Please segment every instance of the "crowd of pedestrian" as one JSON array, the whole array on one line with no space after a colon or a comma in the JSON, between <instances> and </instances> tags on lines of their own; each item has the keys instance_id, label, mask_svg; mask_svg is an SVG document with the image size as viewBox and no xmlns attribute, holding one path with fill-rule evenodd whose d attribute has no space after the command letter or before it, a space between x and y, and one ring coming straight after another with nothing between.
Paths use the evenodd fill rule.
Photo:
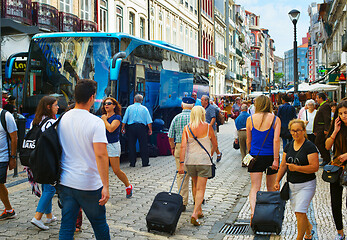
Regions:
<instances>
[{"instance_id":1,"label":"crowd of pedestrian","mask_svg":"<svg viewBox=\"0 0 347 240\"><path fill-rule=\"evenodd\" d=\"M235 122L242 158L243 159L248 151L252 157L256 159L255 164L249 165L248 169L251 179L251 188L249 196L251 211L251 226L256 202L256 194L260 190L263 171L267 177L266 185L268 191L280 190L280 182L287 173L287 181L289 185L290 199L297 221L297 239L312 239L315 233L312 226L307 217L307 212L316 190L316 173L320 166L332 165L344 168L347 162L347 131L347 99L343 99L340 103L328 102L327 96L323 93L318 93L315 100L309 98L298 112L294 107L288 95L282 96L282 105L278 107L277 115L273 110L270 98L264 95L258 96L255 100L255 113L248 112L250 116L243 113L236 118ZM331 207L337 233L335 240L345 240L342 221L342 207L343 189L338 178L338 182L330 182ZM282 138L283 155L279 156L280 148L280 138ZM245 111L247 102L241 105L241 110ZM319 153L323 159L319 165ZM246 138L243 133L246 124ZM243 146L246 139L246 151Z\"/></svg>"},{"instance_id":2,"label":"crowd of pedestrian","mask_svg":"<svg viewBox=\"0 0 347 240\"><path fill-rule=\"evenodd\" d=\"M61 225L59 235L59 239L73 239L74 232L80 230L82 222L82 210L92 225L96 239L111 239L107 222L105 205L110 197L109 188L109 165L124 185L126 198L132 198L134 188L127 176L120 168L120 157L122 150L120 141L121 135L126 133L128 145L130 167L136 167L136 142L139 141L139 149L143 167L149 167L148 139L152 132L152 118L147 108L142 105L143 96L139 94L134 96L134 104L128 106L122 119L122 108L115 98L107 97L102 102L102 114L100 118L90 113L90 109L95 103L96 83L89 80L80 80L75 87L75 103L63 114L57 130L62 147L61 170L60 183L55 186L42 184L42 194L36 185L33 189L39 190L34 193L40 197L35 214L30 223L43 230L49 230L49 224L57 220L52 211L52 198L57 191L62 214ZM312 239L315 233L311 224L307 217L307 212L316 190L316 173L319 167L319 153L322 157L321 167L328 164L344 167L347 161L347 101L344 100L337 104L328 102L325 93L318 93L315 101L310 98L298 112L290 103L291 99L285 94L282 98L282 104L275 115L270 97L262 95L253 100L244 101L238 96L232 106L237 134L236 142L240 145L242 159L250 155L255 159L252 165L247 166L251 181L251 187L249 195L251 214L251 225L255 212L257 192L261 189L263 175L265 171L267 191L280 190L281 181L286 173L290 191L290 199L297 221L297 239ZM201 226L200 219L204 217L202 206L206 188L207 180L213 176L213 157L216 152L216 162L222 161L222 153L218 148L217 129L217 119L223 112L225 104L223 100L216 104L207 94L198 99L194 91L191 96L182 98L182 112L173 118L168 133L168 137L171 153L174 157L178 174L177 185L183 200L183 212L188 204L189 182L191 178L194 208L190 221L194 226ZM6 208L0 216L0 220L14 218L16 214L10 203L5 185L7 169L15 167L17 143L17 128L12 114L1 109L0 113L6 120L6 126L0 125L0 164L0 198ZM42 133L55 122L59 107L57 98L46 96L40 100L31 126L40 126ZM342 210L343 188L339 183L330 183L330 190L332 213L337 231L336 240L345 240L342 221ZM3 99L3 103L15 105L12 99ZM281 137L284 155L280 156ZM11 142L7 144L7 131ZM27 167L28 177L31 170ZM46 221L41 220L46 214Z\"/></svg>"}]
</instances>

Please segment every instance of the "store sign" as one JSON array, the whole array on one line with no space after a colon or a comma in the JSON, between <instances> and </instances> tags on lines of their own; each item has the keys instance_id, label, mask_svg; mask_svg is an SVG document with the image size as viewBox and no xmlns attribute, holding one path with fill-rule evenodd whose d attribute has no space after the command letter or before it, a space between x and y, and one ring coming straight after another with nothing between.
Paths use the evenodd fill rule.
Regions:
<instances>
[{"instance_id":1,"label":"store sign","mask_svg":"<svg viewBox=\"0 0 347 240\"><path fill-rule=\"evenodd\" d=\"M329 80L328 84L339 84L339 76L340 78L339 74L330 74L329 76Z\"/></svg>"},{"instance_id":2,"label":"store sign","mask_svg":"<svg viewBox=\"0 0 347 240\"><path fill-rule=\"evenodd\" d=\"M15 61L15 62L13 66L12 72L15 73L24 73L26 69L26 61L24 60L22 61L19 60ZM2 62L2 71L4 75L5 70L5 66L6 62L4 62L6 61Z\"/></svg>"},{"instance_id":3,"label":"store sign","mask_svg":"<svg viewBox=\"0 0 347 240\"><path fill-rule=\"evenodd\" d=\"M341 74L339 78L340 81L346 81L346 75L342 73Z\"/></svg>"}]
</instances>

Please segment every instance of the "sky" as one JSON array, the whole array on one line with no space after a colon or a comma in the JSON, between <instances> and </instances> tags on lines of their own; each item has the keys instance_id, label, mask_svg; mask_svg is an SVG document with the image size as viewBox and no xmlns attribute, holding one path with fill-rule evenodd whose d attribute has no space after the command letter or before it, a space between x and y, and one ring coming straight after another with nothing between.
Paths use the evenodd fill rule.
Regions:
<instances>
[{"instance_id":1,"label":"sky","mask_svg":"<svg viewBox=\"0 0 347 240\"><path fill-rule=\"evenodd\" d=\"M293 48L294 32L294 28L288 14L292 9L296 9L300 11L300 17L297 24L297 40L298 46L302 44L302 37L306 37L310 23L310 19L308 13L308 6L315 1L309 0L235 0L235 3L245 7L243 8L260 16L260 27L263 28L269 29L269 33L272 39L274 39L276 48L275 55L282 57L284 57L284 52ZM319 0L317 3L323 2L323 0Z\"/></svg>"}]
</instances>

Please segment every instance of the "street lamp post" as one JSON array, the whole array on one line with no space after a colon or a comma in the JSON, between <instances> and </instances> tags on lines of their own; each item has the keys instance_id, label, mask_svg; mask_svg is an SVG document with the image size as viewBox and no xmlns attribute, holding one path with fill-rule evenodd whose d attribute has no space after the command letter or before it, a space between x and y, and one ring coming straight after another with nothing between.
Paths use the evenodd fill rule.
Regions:
<instances>
[{"instance_id":1,"label":"street lamp post","mask_svg":"<svg viewBox=\"0 0 347 240\"><path fill-rule=\"evenodd\" d=\"M288 14L294 26L294 93L297 93L298 91L298 70L297 53L297 48L296 31L296 25L300 15L300 13L298 10L294 9L288 13Z\"/></svg>"}]
</instances>

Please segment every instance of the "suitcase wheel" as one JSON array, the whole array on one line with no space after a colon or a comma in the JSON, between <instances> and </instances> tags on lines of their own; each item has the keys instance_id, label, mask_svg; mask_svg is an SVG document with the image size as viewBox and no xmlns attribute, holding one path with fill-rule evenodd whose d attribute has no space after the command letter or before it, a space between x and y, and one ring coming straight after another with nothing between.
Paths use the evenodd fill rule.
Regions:
<instances>
[{"instance_id":1,"label":"suitcase wheel","mask_svg":"<svg viewBox=\"0 0 347 240\"><path fill-rule=\"evenodd\" d=\"M147 228L147 229L149 233L151 229L149 228Z\"/></svg>"},{"instance_id":2,"label":"suitcase wheel","mask_svg":"<svg viewBox=\"0 0 347 240\"><path fill-rule=\"evenodd\" d=\"M171 235L173 235L175 231L173 230L168 233Z\"/></svg>"},{"instance_id":3,"label":"suitcase wheel","mask_svg":"<svg viewBox=\"0 0 347 240\"><path fill-rule=\"evenodd\" d=\"M278 228L276 228L276 234L279 235L280 235L281 230Z\"/></svg>"}]
</instances>

